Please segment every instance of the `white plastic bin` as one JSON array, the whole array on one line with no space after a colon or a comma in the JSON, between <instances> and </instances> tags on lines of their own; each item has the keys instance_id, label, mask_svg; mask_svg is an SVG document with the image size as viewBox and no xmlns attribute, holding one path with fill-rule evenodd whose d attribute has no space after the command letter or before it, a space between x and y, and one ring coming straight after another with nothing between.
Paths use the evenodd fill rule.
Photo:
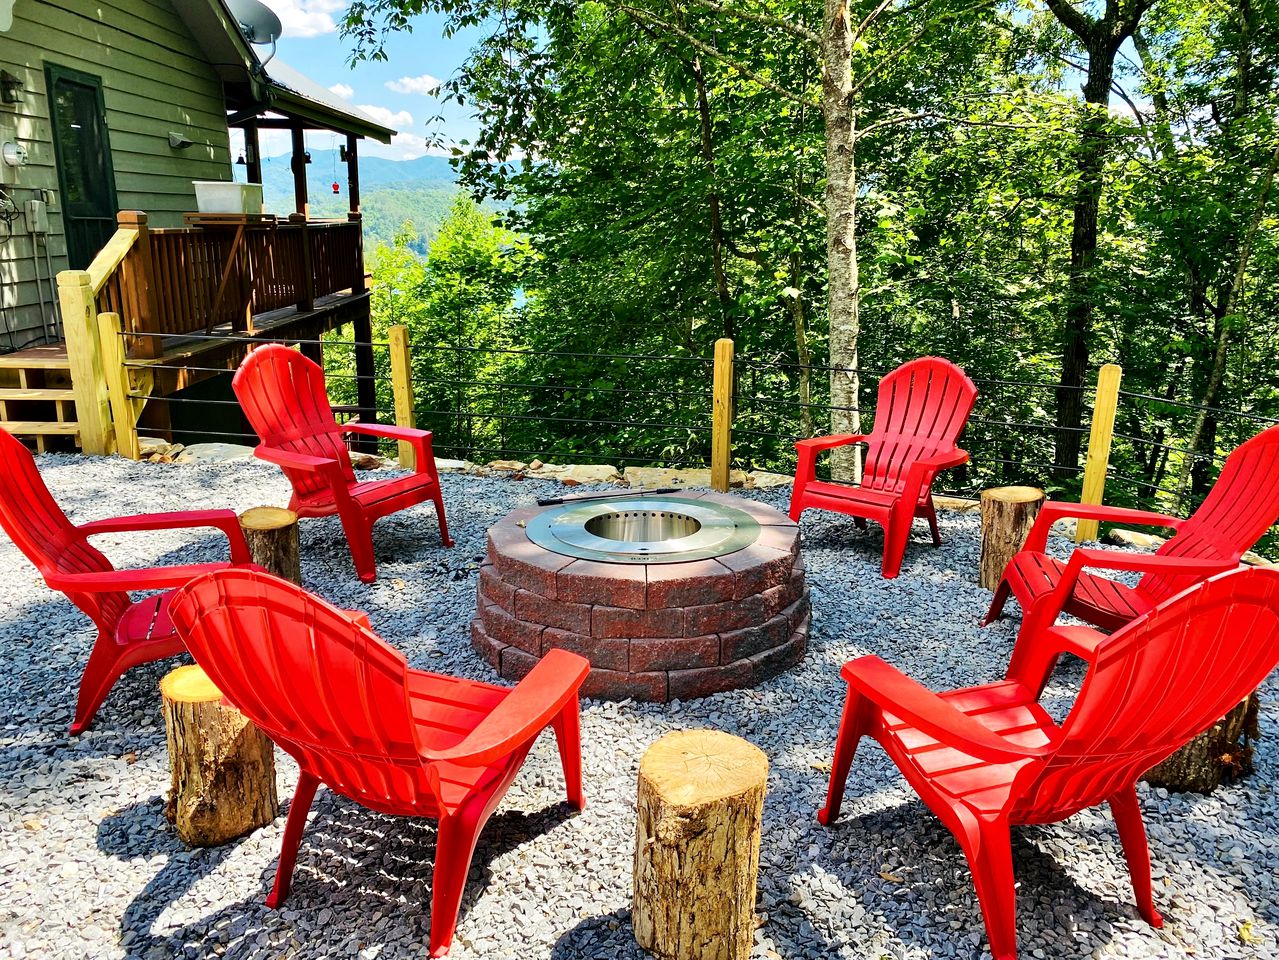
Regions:
<instances>
[{"instance_id":1,"label":"white plastic bin","mask_svg":"<svg viewBox=\"0 0 1279 960\"><path fill-rule=\"evenodd\" d=\"M228 181L193 181L196 197L198 213L247 214L256 215L262 212L263 194L261 184L244 184Z\"/></svg>"}]
</instances>

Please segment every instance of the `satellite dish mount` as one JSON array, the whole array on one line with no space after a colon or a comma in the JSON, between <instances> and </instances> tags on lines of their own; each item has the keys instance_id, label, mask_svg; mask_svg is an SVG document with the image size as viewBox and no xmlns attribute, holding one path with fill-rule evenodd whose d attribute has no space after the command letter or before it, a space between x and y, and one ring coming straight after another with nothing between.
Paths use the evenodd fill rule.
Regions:
<instances>
[{"instance_id":1,"label":"satellite dish mount","mask_svg":"<svg viewBox=\"0 0 1279 960\"><path fill-rule=\"evenodd\" d=\"M277 42L282 33L282 24L278 16L260 0L227 0L227 6L237 21L246 39L253 45L269 45L271 49L269 55L261 62L264 67L275 55Z\"/></svg>"}]
</instances>

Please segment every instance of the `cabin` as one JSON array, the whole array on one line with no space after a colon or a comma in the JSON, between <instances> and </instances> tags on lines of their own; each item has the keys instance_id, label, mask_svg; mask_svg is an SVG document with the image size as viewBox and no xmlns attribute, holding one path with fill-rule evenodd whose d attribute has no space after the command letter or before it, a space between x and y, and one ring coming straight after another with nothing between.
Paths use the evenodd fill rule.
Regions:
<instances>
[{"instance_id":1,"label":"cabin","mask_svg":"<svg viewBox=\"0 0 1279 960\"><path fill-rule=\"evenodd\" d=\"M245 6L215 0L0 0L0 426L40 448L78 446L91 453L112 447L106 386L76 381L102 378L100 318L118 324L121 354L138 369L130 372L135 414L146 431L168 435L182 430L183 391L229 394L229 373L256 339L317 340L323 333L349 325L354 342L371 340L359 202L359 142L366 138L387 144L394 133L282 62L232 12ZM248 183L261 183L260 130L290 131L293 209L198 213L196 182L231 181L238 162ZM328 130L342 138L350 211L345 219L318 220L308 214L305 134L308 130ZM372 377L371 350L356 351L357 368ZM374 405L371 378L359 403L371 419ZM242 147L232 156L232 129L243 130Z\"/></svg>"}]
</instances>

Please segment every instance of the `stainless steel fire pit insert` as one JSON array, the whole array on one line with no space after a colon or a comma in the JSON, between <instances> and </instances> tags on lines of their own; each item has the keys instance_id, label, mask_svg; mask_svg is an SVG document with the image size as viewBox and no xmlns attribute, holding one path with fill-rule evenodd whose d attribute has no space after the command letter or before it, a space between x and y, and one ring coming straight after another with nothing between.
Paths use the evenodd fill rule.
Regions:
<instances>
[{"instance_id":1,"label":"stainless steel fire pit insert","mask_svg":"<svg viewBox=\"0 0 1279 960\"><path fill-rule=\"evenodd\" d=\"M529 540L550 551L571 557L617 563L640 564L685 562L730 554L755 542L759 535L759 523L745 512L718 502L682 498L637 496L564 504L541 513L529 521L525 531Z\"/></svg>"}]
</instances>

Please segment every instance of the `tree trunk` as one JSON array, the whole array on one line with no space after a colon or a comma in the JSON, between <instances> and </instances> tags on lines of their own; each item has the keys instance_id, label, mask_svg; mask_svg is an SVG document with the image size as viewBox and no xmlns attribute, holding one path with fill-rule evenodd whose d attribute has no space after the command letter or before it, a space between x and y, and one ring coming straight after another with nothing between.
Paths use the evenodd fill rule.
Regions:
<instances>
[{"instance_id":1,"label":"tree trunk","mask_svg":"<svg viewBox=\"0 0 1279 960\"><path fill-rule=\"evenodd\" d=\"M1218 785L1250 774L1253 770L1251 741L1259 736L1259 700L1255 693L1244 700L1219 722L1144 775L1143 779L1149 784L1177 792L1211 793Z\"/></svg>"},{"instance_id":2,"label":"tree trunk","mask_svg":"<svg viewBox=\"0 0 1279 960\"><path fill-rule=\"evenodd\" d=\"M796 292L789 300L789 307L794 325L797 356L799 365L798 376L798 397L800 405L800 436L811 437L814 433L812 406L811 350L809 345L806 319L802 291L801 259L799 253L793 251L790 255L791 283Z\"/></svg>"},{"instance_id":3,"label":"tree trunk","mask_svg":"<svg viewBox=\"0 0 1279 960\"><path fill-rule=\"evenodd\" d=\"M641 761L638 784L633 923L637 943L661 960L748 960L752 951L762 810L767 783L768 761L763 752L748 742L713 729L668 733L648 749Z\"/></svg>"},{"instance_id":4,"label":"tree trunk","mask_svg":"<svg viewBox=\"0 0 1279 960\"><path fill-rule=\"evenodd\" d=\"M720 196L715 183L715 160L712 117L701 58L695 56L690 64L695 84L701 140L701 154L705 165L710 187L707 197L709 209L711 252L713 276L721 314L723 337L732 339L735 335L734 322L734 310L726 274L723 255L724 237Z\"/></svg>"},{"instance_id":5,"label":"tree trunk","mask_svg":"<svg viewBox=\"0 0 1279 960\"><path fill-rule=\"evenodd\" d=\"M1073 478L1079 463L1084 405L1084 388L1089 362L1089 342L1095 305L1095 286L1093 278L1098 236L1098 223L1107 149L1104 135L1108 120L1107 111L1117 45L1101 31L1096 31L1098 39L1088 45L1089 62L1075 159L1078 177L1074 196L1070 268L1063 323L1062 366L1057 399L1057 434L1054 475L1060 479Z\"/></svg>"},{"instance_id":6,"label":"tree trunk","mask_svg":"<svg viewBox=\"0 0 1279 960\"><path fill-rule=\"evenodd\" d=\"M301 585L298 518L293 511L277 507L263 506L249 509L240 515L240 524L253 562L274 575Z\"/></svg>"},{"instance_id":7,"label":"tree trunk","mask_svg":"<svg viewBox=\"0 0 1279 960\"><path fill-rule=\"evenodd\" d=\"M1044 490L1027 486L1009 486L982 490L980 495L981 517L981 548L979 570L979 584L987 589L994 590L999 586L1008 563L1022 547L1045 500Z\"/></svg>"},{"instance_id":8,"label":"tree trunk","mask_svg":"<svg viewBox=\"0 0 1279 960\"><path fill-rule=\"evenodd\" d=\"M171 790L165 813L184 841L196 847L221 845L271 821L278 815L273 743L237 710L221 704L222 695L198 666L190 665L174 669L160 681L171 773Z\"/></svg>"},{"instance_id":9,"label":"tree trunk","mask_svg":"<svg viewBox=\"0 0 1279 960\"><path fill-rule=\"evenodd\" d=\"M855 156L856 120L852 91L853 27L847 0L825 0L825 32L823 36L822 102L826 145L826 175L828 306L830 371L831 432L836 433L860 433L858 353L860 293L856 229L857 207L857 180ZM832 452L832 473L836 480L850 481L857 479L859 459L856 446L844 446Z\"/></svg>"}]
</instances>

